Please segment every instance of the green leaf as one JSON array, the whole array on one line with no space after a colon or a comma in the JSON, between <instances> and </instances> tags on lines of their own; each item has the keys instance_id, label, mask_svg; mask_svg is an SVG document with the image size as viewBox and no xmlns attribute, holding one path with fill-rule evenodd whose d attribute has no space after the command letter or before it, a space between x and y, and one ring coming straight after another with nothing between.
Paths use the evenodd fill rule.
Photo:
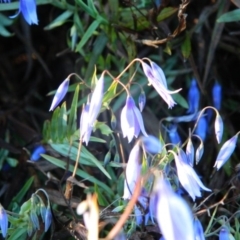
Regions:
<instances>
[{"instance_id":1,"label":"green leaf","mask_svg":"<svg viewBox=\"0 0 240 240\"><path fill-rule=\"evenodd\" d=\"M76 50L79 51L81 50L86 43L90 38L91 37L93 36L96 29L97 29L101 22L98 20L94 20L96 21L93 21L83 36L81 40L77 46Z\"/></svg>"},{"instance_id":2,"label":"green leaf","mask_svg":"<svg viewBox=\"0 0 240 240\"><path fill-rule=\"evenodd\" d=\"M58 137L59 121L59 117L60 107L57 107L54 111L52 116L51 123L51 132L50 130L51 139L55 142L57 141Z\"/></svg>"},{"instance_id":3,"label":"green leaf","mask_svg":"<svg viewBox=\"0 0 240 240\"><path fill-rule=\"evenodd\" d=\"M218 23L227 22L231 22L240 21L240 9L236 9L236 10L231 11L224 14L220 16L217 20Z\"/></svg>"},{"instance_id":4,"label":"green leaf","mask_svg":"<svg viewBox=\"0 0 240 240\"><path fill-rule=\"evenodd\" d=\"M97 121L95 124L95 129L99 129L103 135L110 136L108 135L112 134L113 131L111 129L106 123Z\"/></svg>"},{"instance_id":5,"label":"green leaf","mask_svg":"<svg viewBox=\"0 0 240 240\"><path fill-rule=\"evenodd\" d=\"M58 122L59 120L59 126L58 128L59 136L58 136L60 141L64 141L62 140L66 137L67 127L67 117L66 102L64 102L61 107L59 113Z\"/></svg>"},{"instance_id":6,"label":"green leaf","mask_svg":"<svg viewBox=\"0 0 240 240\"><path fill-rule=\"evenodd\" d=\"M25 195L29 190L34 180L34 176L30 177L32 178L29 178L27 182L26 182L22 188L15 197L14 196L10 204L9 209L12 209L12 206L14 202L16 202L20 203Z\"/></svg>"},{"instance_id":7,"label":"green leaf","mask_svg":"<svg viewBox=\"0 0 240 240\"><path fill-rule=\"evenodd\" d=\"M70 112L68 123L68 127L67 131L68 137L72 137L71 136L77 129L76 121L77 119L77 110L78 104L79 88L80 88L79 84L78 84L75 90L74 96L72 102Z\"/></svg>"},{"instance_id":8,"label":"green leaf","mask_svg":"<svg viewBox=\"0 0 240 240\"><path fill-rule=\"evenodd\" d=\"M84 171L77 169L77 170L76 174L82 178L87 180L95 184L96 184L102 188L106 190L107 193L112 195L113 193L111 189L105 184L101 181L100 181L94 177L90 175ZM43 155L41 156L53 164L65 170L66 168L66 162L63 161L51 156L45 154L41 154ZM72 173L74 168L72 164L69 165L69 169Z\"/></svg>"},{"instance_id":9,"label":"green leaf","mask_svg":"<svg viewBox=\"0 0 240 240\"><path fill-rule=\"evenodd\" d=\"M12 234L6 239L11 240L16 240L23 239L27 239L27 226L22 225L17 227L16 226L16 230L15 228L12 232L8 232Z\"/></svg>"},{"instance_id":10,"label":"green leaf","mask_svg":"<svg viewBox=\"0 0 240 240\"><path fill-rule=\"evenodd\" d=\"M104 96L103 100L103 104L107 104L106 105L110 104L111 100L116 96L116 91L118 84L115 80L110 86L107 91L107 92Z\"/></svg>"},{"instance_id":11,"label":"green leaf","mask_svg":"<svg viewBox=\"0 0 240 240\"><path fill-rule=\"evenodd\" d=\"M178 93L174 94L172 96L175 101L181 106L186 109L190 108L189 107L187 101Z\"/></svg>"},{"instance_id":12,"label":"green leaf","mask_svg":"<svg viewBox=\"0 0 240 240\"><path fill-rule=\"evenodd\" d=\"M181 46L182 56L183 54L184 59L188 59L191 53L191 45L190 36L188 32L187 31L185 37L184 41Z\"/></svg>"},{"instance_id":13,"label":"green leaf","mask_svg":"<svg viewBox=\"0 0 240 240\"><path fill-rule=\"evenodd\" d=\"M48 25L45 28L44 26L44 30L50 30L57 27L61 26L67 21L69 17L73 15L73 12L68 10L67 10L64 12L55 19Z\"/></svg>"}]
</instances>

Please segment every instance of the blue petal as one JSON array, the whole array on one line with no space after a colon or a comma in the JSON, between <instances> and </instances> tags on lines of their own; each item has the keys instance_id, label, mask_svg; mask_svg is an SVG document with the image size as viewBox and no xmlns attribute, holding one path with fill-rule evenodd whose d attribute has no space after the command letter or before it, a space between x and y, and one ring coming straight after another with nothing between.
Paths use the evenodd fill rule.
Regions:
<instances>
[{"instance_id":1,"label":"blue petal","mask_svg":"<svg viewBox=\"0 0 240 240\"><path fill-rule=\"evenodd\" d=\"M197 84L195 79L194 78L191 82L191 84L188 94L188 100L189 108L187 112L190 113L196 113L198 111L200 98L200 93L198 89Z\"/></svg>"},{"instance_id":2,"label":"blue petal","mask_svg":"<svg viewBox=\"0 0 240 240\"><path fill-rule=\"evenodd\" d=\"M41 145L37 146L36 146L33 151L31 156L31 160L33 161L37 161L41 158L41 154L47 153L46 152L45 148Z\"/></svg>"},{"instance_id":3,"label":"blue petal","mask_svg":"<svg viewBox=\"0 0 240 240\"><path fill-rule=\"evenodd\" d=\"M143 145L144 148L146 152L153 154L156 154L161 152L163 146L162 145L159 140L155 137L150 135L146 137L145 136L141 138Z\"/></svg>"},{"instance_id":4,"label":"blue petal","mask_svg":"<svg viewBox=\"0 0 240 240\"><path fill-rule=\"evenodd\" d=\"M23 15L25 20L26 20L29 25L34 24L38 24L38 19L36 9L36 4L35 0L20 0L20 13L21 11Z\"/></svg>"},{"instance_id":5,"label":"blue petal","mask_svg":"<svg viewBox=\"0 0 240 240\"><path fill-rule=\"evenodd\" d=\"M222 89L221 85L217 82L216 82L213 87L212 90L213 106L218 110L222 109L221 108L222 98Z\"/></svg>"},{"instance_id":6,"label":"blue petal","mask_svg":"<svg viewBox=\"0 0 240 240\"><path fill-rule=\"evenodd\" d=\"M0 203L0 227L2 232L2 236L5 238L7 236L8 224L8 216L6 212Z\"/></svg>"}]
</instances>

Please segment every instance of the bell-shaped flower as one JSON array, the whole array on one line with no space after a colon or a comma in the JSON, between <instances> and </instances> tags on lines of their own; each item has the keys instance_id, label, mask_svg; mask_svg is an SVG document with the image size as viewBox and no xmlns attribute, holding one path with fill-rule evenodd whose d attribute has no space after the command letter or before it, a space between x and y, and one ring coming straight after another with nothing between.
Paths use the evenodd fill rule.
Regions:
<instances>
[{"instance_id":1,"label":"bell-shaped flower","mask_svg":"<svg viewBox=\"0 0 240 240\"><path fill-rule=\"evenodd\" d=\"M13 16L11 16L11 18L15 18L17 16L21 13L22 13L24 18L29 25L34 24L38 24L38 19L36 9L37 9L36 2L35 0L20 0L20 4L18 13Z\"/></svg>"},{"instance_id":2,"label":"bell-shaped flower","mask_svg":"<svg viewBox=\"0 0 240 240\"><path fill-rule=\"evenodd\" d=\"M138 198L137 204L134 207L134 214L136 219L136 223L137 225L141 225L143 222L144 219L144 223L146 226L149 218L148 201L148 194L146 190L146 189L143 188L139 197Z\"/></svg>"},{"instance_id":3,"label":"bell-shaped flower","mask_svg":"<svg viewBox=\"0 0 240 240\"><path fill-rule=\"evenodd\" d=\"M45 226L44 231L47 232L52 222L52 215L50 205L49 205L46 210L45 217L45 222L44 220Z\"/></svg>"},{"instance_id":4,"label":"bell-shaped flower","mask_svg":"<svg viewBox=\"0 0 240 240\"><path fill-rule=\"evenodd\" d=\"M225 226L223 226L220 231L219 236L219 240L231 240L230 235L229 229Z\"/></svg>"},{"instance_id":5,"label":"bell-shaped flower","mask_svg":"<svg viewBox=\"0 0 240 240\"><path fill-rule=\"evenodd\" d=\"M186 156L187 154L189 164L192 166L194 165L194 147L190 136L188 139L188 140L186 148Z\"/></svg>"},{"instance_id":6,"label":"bell-shaped flower","mask_svg":"<svg viewBox=\"0 0 240 240\"><path fill-rule=\"evenodd\" d=\"M168 90L165 76L162 70L158 65L151 61L151 67L147 64L143 62L141 62L143 69L144 73L148 79L149 83L153 86L158 93L168 105L169 108L172 108L176 103L173 99L171 95L172 94L174 94L180 91L181 89L175 90L177 91L172 91Z\"/></svg>"},{"instance_id":7,"label":"bell-shaped flower","mask_svg":"<svg viewBox=\"0 0 240 240\"><path fill-rule=\"evenodd\" d=\"M205 141L207 133L207 129L208 125L206 118L203 116L199 119L195 132L195 134L199 136L202 140L203 141Z\"/></svg>"},{"instance_id":8,"label":"bell-shaped flower","mask_svg":"<svg viewBox=\"0 0 240 240\"><path fill-rule=\"evenodd\" d=\"M130 153L128 161L126 168L125 175L126 178L124 184L124 190L123 199L130 199L134 191L135 187L137 181L140 176L141 172L141 151L139 143L137 143L133 148Z\"/></svg>"},{"instance_id":9,"label":"bell-shaped flower","mask_svg":"<svg viewBox=\"0 0 240 240\"><path fill-rule=\"evenodd\" d=\"M194 220L193 226L194 224L194 230L195 240L205 240L205 238L203 228L201 223L196 217Z\"/></svg>"},{"instance_id":10,"label":"bell-shaped flower","mask_svg":"<svg viewBox=\"0 0 240 240\"><path fill-rule=\"evenodd\" d=\"M222 109L221 108L222 98L222 86L217 82L215 82L214 87L213 85L212 92L213 106L218 110Z\"/></svg>"},{"instance_id":11,"label":"bell-shaped flower","mask_svg":"<svg viewBox=\"0 0 240 240\"><path fill-rule=\"evenodd\" d=\"M0 226L3 238L4 236L4 239L7 235L8 227L8 216L5 210L0 203Z\"/></svg>"},{"instance_id":12,"label":"bell-shaped flower","mask_svg":"<svg viewBox=\"0 0 240 240\"><path fill-rule=\"evenodd\" d=\"M146 96L144 91L143 90L139 96L138 101L140 111L142 112L144 107L145 107L146 103Z\"/></svg>"},{"instance_id":13,"label":"bell-shaped flower","mask_svg":"<svg viewBox=\"0 0 240 240\"><path fill-rule=\"evenodd\" d=\"M142 143L143 147L145 151L151 154L155 154L160 153L163 147L163 146L157 138L153 136L149 135L149 136L145 137L147 136L142 136L140 139Z\"/></svg>"},{"instance_id":14,"label":"bell-shaped flower","mask_svg":"<svg viewBox=\"0 0 240 240\"><path fill-rule=\"evenodd\" d=\"M224 127L222 119L219 113L217 113L214 124L215 132L216 137L218 144L220 143L222 139L223 131Z\"/></svg>"},{"instance_id":15,"label":"bell-shaped flower","mask_svg":"<svg viewBox=\"0 0 240 240\"><path fill-rule=\"evenodd\" d=\"M211 191L211 190L205 187L192 167L189 165L188 160L186 155L182 149L178 149L178 154L172 151L171 152L174 156L177 169L177 174L180 182L183 187L188 193L195 202L195 197L201 197L201 192L200 190L202 189L206 191Z\"/></svg>"},{"instance_id":16,"label":"bell-shaped flower","mask_svg":"<svg viewBox=\"0 0 240 240\"><path fill-rule=\"evenodd\" d=\"M200 94L199 90L197 86L197 83L195 79L194 78L191 82L190 88L188 92L188 102L189 108L187 112L188 113L194 113L198 112L200 99Z\"/></svg>"},{"instance_id":17,"label":"bell-shaped flower","mask_svg":"<svg viewBox=\"0 0 240 240\"><path fill-rule=\"evenodd\" d=\"M238 134L237 134L230 139L224 143L219 152L217 156L216 163L215 161L214 167L216 167L218 171L222 166L223 166L230 157L234 151L235 149L238 137Z\"/></svg>"},{"instance_id":18,"label":"bell-shaped flower","mask_svg":"<svg viewBox=\"0 0 240 240\"><path fill-rule=\"evenodd\" d=\"M170 125L168 129L167 129L170 140L171 143L177 145L179 144L180 146L182 142L177 130L177 125L175 124L171 124L173 125Z\"/></svg>"},{"instance_id":19,"label":"bell-shaped flower","mask_svg":"<svg viewBox=\"0 0 240 240\"><path fill-rule=\"evenodd\" d=\"M194 240L194 232L192 219L193 219L192 213L188 205L181 197L174 193L169 183L162 179L160 179L157 184L153 193L157 195L155 202L156 202L156 216L159 227L163 235L164 239L169 240Z\"/></svg>"},{"instance_id":20,"label":"bell-shaped flower","mask_svg":"<svg viewBox=\"0 0 240 240\"><path fill-rule=\"evenodd\" d=\"M121 128L123 133L123 137L127 137L129 142L131 142L134 136L137 138L140 132L140 129L143 134L143 135L147 136L147 134L145 130L143 121L142 116L139 110L136 106L134 100L131 96L127 96L126 103L126 104L123 108L121 114Z\"/></svg>"},{"instance_id":21,"label":"bell-shaped flower","mask_svg":"<svg viewBox=\"0 0 240 240\"><path fill-rule=\"evenodd\" d=\"M58 88L53 99L51 106L49 110L49 111L53 111L55 109L65 96L68 90L69 82L70 81L68 78L64 80Z\"/></svg>"},{"instance_id":22,"label":"bell-shaped flower","mask_svg":"<svg viewBox=\"0 0 240 240\"><path fill-rule=\"evenodd\" d=\"M197 149L196 152L196 164L198 164L202 157L204 152L204 145L202 139L200 143L200 144Z\"/></svg>"},{"instance_id":23,"label":"bell-shaped flower","mask_svg":"<svg viewBox=\"0 0 240 240\"><path fill-rule=\"evenodd\" d=\"M87 103L83 108L83 109L80 121L80 139L88 145L89 140L92 132L93 127L101 108L104 90L104 82L103 73L102 75L98 81L94 90L91 97L90 103Z\"/></svg>"}]
</instances>

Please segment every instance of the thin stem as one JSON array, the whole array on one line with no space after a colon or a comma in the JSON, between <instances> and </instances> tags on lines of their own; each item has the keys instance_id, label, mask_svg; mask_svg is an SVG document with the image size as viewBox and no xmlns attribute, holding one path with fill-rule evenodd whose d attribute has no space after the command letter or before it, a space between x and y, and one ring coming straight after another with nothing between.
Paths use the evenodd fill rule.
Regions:
<instances>
[{"instance_id":1,"label":"thin stem","mask_svg":"<svg viewBox=\"0 0 240 240\"><path fill-rule=\"evenodd\" d=\"M77 154L76 161L74 169L72 176L73 177L75 177L78 166L79 160L80 160L80 156L82 145L82 140L81 138L78 146L78 150Z\"/></svg>"}]
</instances>

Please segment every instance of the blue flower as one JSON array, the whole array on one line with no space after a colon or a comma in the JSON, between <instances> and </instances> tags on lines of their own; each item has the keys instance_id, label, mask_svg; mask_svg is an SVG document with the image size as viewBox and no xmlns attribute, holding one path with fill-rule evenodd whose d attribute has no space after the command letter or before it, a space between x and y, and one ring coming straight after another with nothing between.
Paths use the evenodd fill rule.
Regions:
<instances>
[{"instance_id":1,"label":"blue flower","mask_svg":"<svg viewBox=\"0 0 240 240\"><path fill-rule=\"evenodd\" d=\"M22 13L24 18L29 25L34 24L38 25L38 19L36 9L36 1L34 0L20 0L20 4L18 13L13 16L11 16L11 18L15 18L17 16L21 13Z\"/></svg>"},{"instance_id":2,"label":"blue flower","mask_svg":"<svg viewBox=\"0 0 240 240\"><path fill-rule=\"evenodd\" d=\"M191 84L188 94L188 102L189 108L187 112L188 113L196 113L198 110L199 109L200 95L199 89L198 89L196 80L194 78L191 82Z\"/></svg>"},{"instance_id":3,"label":"blue flower","mask_svg":"<svg viewBox=\"0 0 240 240\"><path fill-rule=\"evenodd\" d=\"M188 193L195 202L195 197L201 197L201 193L200 189L202 189L206 191L211 191L211 190L205 187L192 167L189 165L188 160L186 155L182 149L178 149L178 154L170 150L170 151L174 156L177 169L177 174L180 182L183 187Z\"/></svg>"},{"instance_id":4,"label":"blue flower","mask_svg":"<svg viewBox=\"0 0 240 240\"><path fill-rule=\"evenodd\" d=\"M138 142L133 148L130 153L128 161L126 168L126 178L124 184L124 190L123 199L130 199L134 190L137 180L140 176L141 170L141 157L140 146Z\"/></svg>"},{"instance_id":5,"label":"blue flower","mask_svg":"<svg viewBox=\"0 0 240 240\"><path fill-rule=\"evenodd\" d=\"M50 207L50 205L49 205L46 210L45 214L45 218L44 223L45 221L45 226L44 231L47 232L51 224L52 220L52 215Z\"/></svg>"},{"instance_id":6,"label":"blue flower","mask_svg":"<svg viewBox=\"0 0 240 240\"><path fill-rule=\"evenodd\" d=\"M149 135L150 136L145 137L147 136L142 136L141 139L142 144L145 151L149 153L154 154L160 153L163 147L163 146L157 138L153 136Z\"/></svg>"},{"instance_id":7,"label":"blue flower","mask_svg":"<svg viewBox=\"0 0 240 240\"><path fill-rule=\"evenodd\" d=\"M219 145L220 141L221 143L224 127L223 122L221 117L219 113L217 113L214 124L216 138Z\"/></svg>"},{"instance_id":8,"label":"blue flower","mask_svg":"<svg viewBox=\"0 0 240 240\"><path fill-rule=\"evenodd\" d=\"M41 154L42 154L46 153L46 149L41 145L39 145L35 147L31 155L31 160L33 161L37 161L41 158Z\"/></svg>"},{"instance_id":9,"label":"blue flower","mask_svg":"<svg viewBox=\"0 0 240 240\"><path fill-rule=\"evenodd\" d=\"M230 233L227 227L226 228L225 226L221 228L219 235L219 240L230 240Z\"/></svg>"},{"instance_id":10,"label":"blue flower","mask_svg":"<svg viewBox=\"0 0 240 240\"><path fill-rule=\"evenodd\" d=\"M221 108L222 98L222 86L217 82L216 81L212 89L212 90L213 106L218 110L222 109Z\"/></svg>"},{"instance_id":11,"label":"blue flower","mask_svg":"<svg viewBox=\"0 0 240 240\"><path fill-rule=\"evenodd\" d=\"M201 223L196 217L194 220L193 226L194 224L194 228L195 240L205 240L205 238L203 228Z\"/></svg>"},{"instance_id":12,"label":"blue flower","mask_svg":"<svg viewBox=\"0 0 240 240\"><path fill-rule=\"evenodd\" d=\"M188 139L188 140L186 148L186 156L187 154L189 164L192 166L194 165L194 147L190 136Z\"/></svg>"},{"instance_id":13,"label":"blue flower","mask_svg":"<svg viewBox=\"0 0 240 240\"><path fill-rule=\"evenodd\" d=\"M3 238L4 236L4 239L7 235L8 227L8 216L5 210L0 203L0 226Z\"/></svg>"},{"instance_id":14,"label":"blue flower","mask_svg":"<svg viewBox=\"0 0 240 240\"><path fill-rule=\"evenodd\" d=\"M172 124L167 130L169 135L170 141L173 144L177 145L177 144L181 145L181 141L182 142L177 130L177 126L176 124Z\"/></svg>"},{"instance_id":15,"label":"blue flower","mask_svg":"<svg viewBox=\"0 0 240 240\"><path fill-rule=\"evenodd\" d=\"M146 96L144 91L143 90L139 96L138 101L140 110L142 113L144 106L145 108L146 100Z\"/></svg>"},{"instance_id":16,"label":"blue flower","mask_svg":"<svg viewBox=\"0 0 240 240\"><path fill-rule=\"evenodd\" d=\"M198 124L196 128L195 133L195 134L199 136L202 140L203 141L205 141L207 132L207 128L208 124L206 118L203 116L199 119Z\"/></svg>"},{"instance_id":17,"label":"blue flower","mask_svg":"<svg viewBox=\"0 0 240 240\"><path fill-rule=\"evenodd\" d=\"M219 152L217 156L216 163L215 161L214 167L216 167L218 171L222 166L223 166L230 157L234 151L235 149L238 137L238 134L237 134L230 139L224 143Z\"/></svg>"},{"instance_id":18,"label":"blue flower","mask_svg":"<svg viewBox=\"0 0 240 240\"><path fill-rule=\"evenodd\" d=\"M181 197L174 193L169 183L162 179L157 182L154 192L157 195L156 200L156 216L159 227L163 235L164 239L169 240L174 240L178 239L185 240L194 240L194 232L192 220L193 218L192 213L188 205Z\"/></svg>"},{"instance_id":19,"label":"blue flower","mask_svg":"<svg viewBox=\"0 0 240 240\"><path fill-rule=\"evenodd\" d=\"M139 197L138 198L138 205L135 205L134 208L134 214L136 219L136 223L137 225L141 225L143 223L143 219L145 220L144 222L146 226L149 218L148 203L148 195L146 190L144 189L142 189L142 191Z\"/></svg>"},{"instance_id":20,"label":"blue flower","mask_svg":"<svg viewBox=\"0 0 240 240\"><path fill-rule=\"evenodd\" d=\"M104 82L103 73L102 75L98 81L94 90L92 94L90 103L87 103L83 109L80 121L80 139L88 145L88 144L93 127L101 108L104 90Z\"/></svg>"},{"instance_id":21,"label":"blue flower","mask_svg":"<svg viewBox=\"0 0 240 240\"><path fill-rule=\"evenodd\" d=\"M49 111L53 111L58 105L62 100L66 94L68 90L69 82L70 81L68 78L64 80L58 88L53 99L51 106L49 110Z\"/></svg>"},{"instance_id":22,"label":"blue flower","mask_svg":"<svg viewBox=\"0 0 240 240\"><path fill-rule=\"evenodd\" d=\"M123 108L121 114L121 128L123 133L123 137L127 137L129 142L131 142L134 136L137 138L140 132L140 129L143 134L143 135L148 136L145 130L143 122L142 116L138 108L137 108L133 99L131 96L127 96L126 103L126 104Z\"/></svg>"},{"instance_id":23,"label":"blue flower","mask_svg":"<svg viewBox=\"0 0 240 240\"><path fill-rule=\"evenodd\" d=\"M167 85L166 79L164 74L162 70L158 65L151 61L150 60L151 67L145 63L143 62L141 62L143 69L144 73L148 79L148 80L151 86L152 84L153 86L158 93L168 105L169 108L172 108L176 103L173 99L171 95L172 94L174 94L180 91L181 89L175 90L177 91L172 91L168 90Z\"/></svg>"}]
</instances>

